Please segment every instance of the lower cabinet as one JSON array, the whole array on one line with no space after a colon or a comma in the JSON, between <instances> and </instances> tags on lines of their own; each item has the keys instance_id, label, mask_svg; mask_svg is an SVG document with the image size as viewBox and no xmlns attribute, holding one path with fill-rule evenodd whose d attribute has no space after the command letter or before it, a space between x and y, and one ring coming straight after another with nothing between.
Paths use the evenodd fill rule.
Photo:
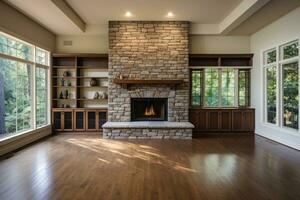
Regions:
<instances>
[{"instance_id":1,"label":"lower cabinet","mask_svg":"<svg viewBox=\"0 0 300 200\"><path fill-rule=\"evenodd\" d=\"M190 109L190 122L195 125L194 131L197 132L254 132L255 126L255 109L247 109Z\"/></svg>"},{"instance_id":2,"label":"lower cabinet","mask_svg":"<svg viewBox=\"0 0 300 200\"><path fill-rule=\"evenodd\" d=\"M74 128L75 131L85 131L85 110L74 110L75 127Z\"/></svg>"},{"instance_id":3,"label":"lower cabinet","mask_svg":"<svg viewBox=\"0 0 300 200\"><path fill-rule=\"evenodd\" d=\"M87 124L86 127L86 131L96 131L98 129L97 126L97 111L93 110L88 110L86 113L86 120Z\"/></svg>"},{"instance_id":4,"label":"lower cabinet","mask_svg":"<svg viewBox=\"0 0 300 200\"><path fill-rule=\"evenodd\" d=\"M240 110L232 111L232 116L233 118L232 123L233 131L242 132L254 132L255 128L255 114L254 110L248 110L244 109L246 110Z\"/></svg>"},{"instance_id":5,"label":"lower cabinet","mask_svg":"<svg viewBox=\"0 0 300 200\"><path fill-rule=\"evenodd\" d=\"M58 131L97 131L102 130L102 126L107 120L107 110L105 109L92 109L94 110L88 109L62 109L58 108L56 109L52 109L52 124L53 130Z\"/></svg>"},{"instance_id":6,"label":"lower cabinet","mask_svg":"<svg viewBox=\"0 0 300 200\"><path fill-rule=\"evenodd\" d=\"M57 109L52 111L52 125L54 130L59 131L73 131L73 111L71 110Z\"/></svg>"}]
</instances>

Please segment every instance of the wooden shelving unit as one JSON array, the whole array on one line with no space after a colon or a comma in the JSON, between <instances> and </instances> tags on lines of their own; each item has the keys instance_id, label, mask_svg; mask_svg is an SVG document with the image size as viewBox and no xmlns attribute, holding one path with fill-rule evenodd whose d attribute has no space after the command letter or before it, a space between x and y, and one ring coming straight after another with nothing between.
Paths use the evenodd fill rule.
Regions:
<instances>
[{"instance_id":1,"label":"wooden shelving unit","mask_svg":"<svg viewBox=\"0 0 300 200\"><path fill-rule=\"evenodd\" d=\"M53 129L57 131L96 131L101 130L100 120L102 124L105 121L107 120L102 117L107 115L107 99L94 99L95 92L99 92L100 94L107 93L108 83L108 54L52 54L52 68L51 72L52 78L52 119ZM91 87L90 82L93 78L97 81L97 85ZM66 91L68 91L68 98L66 98ZM65 98L60 98L62 93Z\"/></svg>"}]
</instances>

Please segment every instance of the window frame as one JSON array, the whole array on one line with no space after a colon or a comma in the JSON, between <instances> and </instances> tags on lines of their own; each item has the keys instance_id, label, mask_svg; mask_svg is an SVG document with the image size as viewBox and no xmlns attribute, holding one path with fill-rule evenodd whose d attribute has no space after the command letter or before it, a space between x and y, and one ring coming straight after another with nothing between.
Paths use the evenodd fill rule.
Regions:
<instances>
[{"instance_id":1,"label":"window frame","mask_svg":"<svg viewBox=\"0 0 300 200\"><path fill-rule=\"evenodd\" d=\"M262 120L264 124L273 127L292 132L293 133L300 133L300 122L299 117L298 120L298 129L291 128L286 126L284 126L283 97L283 65L298 62L298 96L300 96L300 52L300 48L299 46L300 42L300 38L296 38L287 41L283 41L277 44L270 48L261 51L261 65L263 69L263 96L262 94L263 100L263 105ZM267 92L266 88L267 84L266 72L266 68L276 66L276 116L277 120L275 124L268 122L267 117ZM284 47L292 44L298 42L298 55L290 58L284 59L283 50ZM270 51L276 49L276 61L272 63L265 64L265 54ZM298 117L300 113L300 99L298 102Z\"/></svg>"},{"instance_id":2,"label":"window frame","mask_svg":"<svg viewBox=\"0 0 300 200\"><path fill-rule=\"evenodd\" d=\"M210 66L208 67L190 67L190 107L193 108L223 108L246 108L250 107L251 87L251 67L242 67L244 66L239 67L233 66L235 67L219 66ZM205 105L205 70L208 69L213 69L211 68L219 70L218 71L218 106L213 107ZM225 69L235 69L234 88L234 95L235 93L234 100L234 105L232 106L224 106L221 101L222 99L222 75L222 70L224 70ZM248 80L249 87L248 96L248 105L244 106L239 106L239 71L241 70L248 71L249 75ZM201 97L201 101L200 105L193 105L192 100L192 75L193 71L201 71L202 75L201 86L201 93L202 91Z\"/></svg>"},{"instance_id":3,"label":"window frame","mask_svg":"<svg viewBox=\"0 0 300 200\"><path fill-rule=\"evenodd\" d=\"M15 56L0 52L0 59L4 59L30 65L31 75L30 80L31 88L30 86L31 94L31 108L30 125L31 125L30 129L19 131L20 132L17 131L13 133L5 133L8 135L2 139L10 138L15 135L18 135L27 133L31 131L43 128L50 125L51 121L50 120L50 93L50 60L51 52L35 45L22 40L17 38L13 36L0 31L0 35L9 39L17 41L30 46L32 49L32 57L33 55L32 61ZM45 79L46 87L46 113L47 111L46 118L46 122L44 125L40 126L37 127L36 118L37 107L36 102L37 102L36 89L36 72L37 68L42 68L46 69L46 75ZM37 49L45 52L46 54L46 61L45 65L37 63L36 53Z\"/></svg>"}]
</instances>

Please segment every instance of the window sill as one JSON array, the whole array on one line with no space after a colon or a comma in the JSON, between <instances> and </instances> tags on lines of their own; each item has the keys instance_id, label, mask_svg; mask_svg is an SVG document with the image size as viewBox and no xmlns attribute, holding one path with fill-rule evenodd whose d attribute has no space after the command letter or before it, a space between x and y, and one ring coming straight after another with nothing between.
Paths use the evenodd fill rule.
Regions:
<instances>
[{"instance_id":1,"label":"window sill","mask_svg":"<svg viewBox=\"0 0 300 200\"><path fill-rule=\"evenodd\" d=\"M42 131L47 129L51 128L51 125L49 124L47 125L45 125L38 128L34 130L28 130L20 133L14 134L10 134L6 137L0 139L0 146L5 145L9 143L14 142L14 141L28 136Z\"/></svg>"},{"instance_id":2,"label":"window sill","mask_svg":"<svg viewBox=\"0 0 300 200\"><path fill-rule=\"evenodd\" d=\"M271 128L284 134L288 134L299 137L300 136L299 131L299 130L286 127L280 127L276 125L269 123L263 123L263 127L264 126L268 128Z\"/></svg>"}]
</instances>

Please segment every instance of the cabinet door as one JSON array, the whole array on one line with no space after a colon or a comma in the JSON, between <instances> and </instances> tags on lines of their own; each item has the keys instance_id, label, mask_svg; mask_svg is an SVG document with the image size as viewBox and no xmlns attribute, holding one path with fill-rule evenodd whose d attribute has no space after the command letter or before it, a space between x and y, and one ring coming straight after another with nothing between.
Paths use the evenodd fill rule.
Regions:
<instances>
[{"instance_id":1,"label":"cabinet door","mask_svg":"<svg viewBox=\"0 0 300 200\"><path fill-rule=\"evenodd\" d=\"M98 114L98 129L102 129L102 125L107 122L107 111L99 111Z\"/></svg>"},{"instance_id":2,"label":"cabinet door","mask_svg":"<svg viewBox=\"0 0 300 200\"><path fill-rule=\"evenodd\" d=\"M191 108L189 115L190 122L195 126L194 130L197 131L198 131L199 127L199 121L198 110L192 110Z\"/></svg>"},{"instance_id":3,"label":"cabinet door","mask_svg":"<svg viewBox=\"0 0 300 200\"><path fill-rule=\"evenodd\" d=\"M210 131L218 131L220 130L219 126L220 122L219 111L217 110L210 110L208 114L208 127Z\"/></svg>"},{"instance_id":4,"label":"cabinet door","mask_svg":"<svg viewBox=\"0 0 300 200\"><path fill-rule=\"evenodd\" d=\"M53 129L57 131L61 131L63 130L62 121L63 112L61 111L53 111L52 114L52 119Z\"/></svg>"},{"instance_id":5,"label":"cabinet door","mask_svg":"<svg viewBox=\"0 0 300 200\"><path fill-rule=\"evenodd\" d=\"M243 131L244 121L243 123L244 119L244 112L240 110L233 110L232 113L232 131Z\"/></svg>"},{"instance_id":6,"label":"cabinet door","mask_svg":"<svg viewBox=\"0 0 300 200\"><path fill-rule=\"evenodd\" d=\"M89 131L96 131L97 129L97 111L93 111L89 110L90 111L86 111L86 130Z\"/></svg>"},{"instance_id":7,"label":"cabinet door","mask_svg":"<svg viewBox=\"0 0 300 200\"><path fill-rule=\"evenodd\" d=\"M196 110L190 110L190 119L191 123L195 126L194 130L197 131L207 131L207 111L203 110L199 110L195 109Z\"/></svg>"},{"instance_id":8,"label":"cabinet door","mask_svg":"<svg viewBox=\"0 0 300 200\"><path fill-rule=\"evenodd\" d=\"M244 131L250 132L254 132L255 128L255 111L253 110L245 110L243 114L243 125Z\"/></svg>"},{"instance_id":9,"label":"cabinet door","mask_svg":"<svg viewBox=\"0 0 300 200\"><path fill-rule=\"evenodd\" d=\"M219 116L220 122L219 121L220 131L231 131L231 125L232 121L231 116L231 111L229 110L223 110L219 112Z\"/></svg>"},{"instance_id":10,"label":"cabinet door","mask_svg":"<svg viewBox=\"0 0 300 200\"><path fill-rule=\"evenodd\" d=\"M83 110L75 110L74 112L74 116L75 120L74 118L75 124L74 129L77 131L84 131L85 129L85 111Z\"/></svg>"},{"instance_id":11,"label":"cabinet door","mask_svg":"<svg viewBox=\"0 0 300 200\"><path fill-rule=\"evenodd\" d=\"M64 131L73 131L73 112L71 111L64 111L63 120L63 127Z\"/></svg>"}]
</instances>

